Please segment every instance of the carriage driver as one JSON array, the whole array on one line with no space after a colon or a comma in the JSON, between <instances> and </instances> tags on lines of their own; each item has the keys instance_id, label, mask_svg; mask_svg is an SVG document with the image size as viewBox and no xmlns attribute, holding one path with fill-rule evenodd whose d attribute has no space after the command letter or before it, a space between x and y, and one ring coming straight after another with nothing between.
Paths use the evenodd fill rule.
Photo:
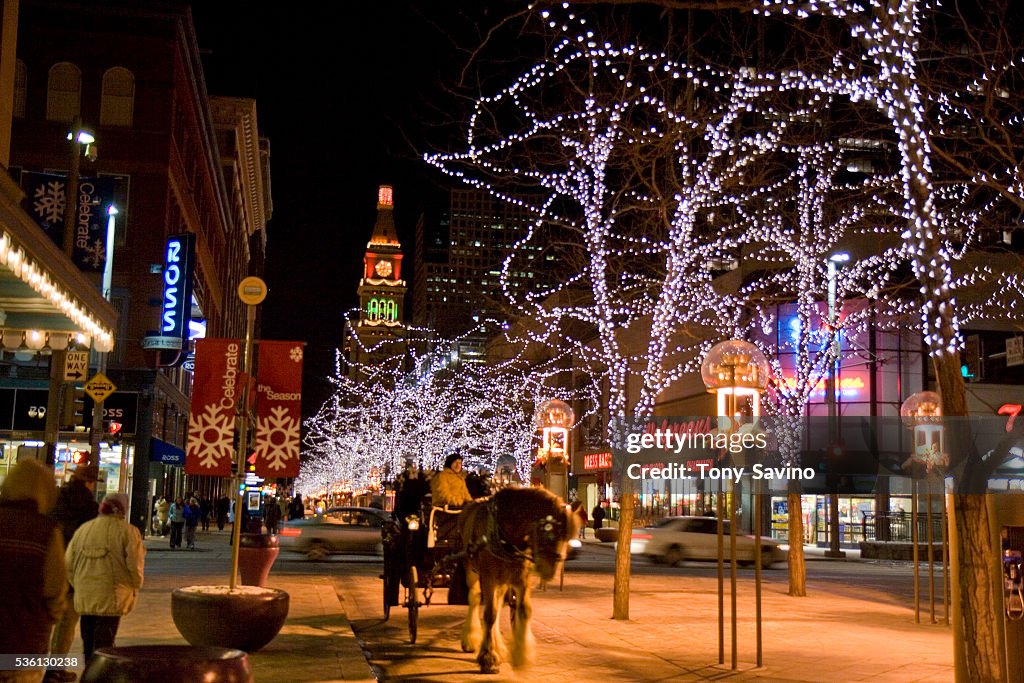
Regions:
<instances>
[{"instance_id":1,"label":"carriage driver","mask_svg":"<svg viewBox=\"0 0 1024 683\"><path fill-rule=\"evenodd\" d=\"M437 507L442 507L446 506L459 507L471 501L472 497L465 482L466 474L463 470L463 458L457 451L447 456L443 469L434 475L431 481L432 504Z\"/></svg>"}]
</instances>

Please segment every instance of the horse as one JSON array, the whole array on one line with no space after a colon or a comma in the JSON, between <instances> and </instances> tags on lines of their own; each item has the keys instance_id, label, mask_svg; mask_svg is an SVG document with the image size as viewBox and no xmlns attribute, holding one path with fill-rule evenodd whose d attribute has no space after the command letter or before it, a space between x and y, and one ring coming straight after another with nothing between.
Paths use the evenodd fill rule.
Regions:
<instances>
[{"instance_id":1,"label":"horse","mask_svg":"<svg viewBox=\"0 0 1024 683\"><path fill-rule=\"evenodd\" d=\"M511 592L513 634L512 665L517 668L529 664L533 655L533 637L530 624L532 610L529 584L531 568L545 581L551 580L565 558L569 539L576 537L581 519L569 511L561 499L543 488L504 488L490 497L468 503L460 516L460 532L466 559L466 571L469 590L469 606L461 640L464 652L478 652L477 659L482 673L498 673L501 662L508 660L508 651L501 637L498 617L507 593Z\"/></svg>"}]
</instances>

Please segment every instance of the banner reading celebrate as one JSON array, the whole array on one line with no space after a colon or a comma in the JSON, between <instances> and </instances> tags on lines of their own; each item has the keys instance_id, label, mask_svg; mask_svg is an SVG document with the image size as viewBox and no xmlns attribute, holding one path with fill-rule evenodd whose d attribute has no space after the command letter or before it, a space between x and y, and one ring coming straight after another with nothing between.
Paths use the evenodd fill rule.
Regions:
<instances>
[{"instance_id":1,"label":"banner reading celebrate","mask_svg":"<svg viewBox=\"0 0 1024 683\"><path fill-rule=\"evenodd\" d=\"M255 437L255 474L265 478L296 477L299 471L299 456L303 346L302 342L286 341L260 341L259 346L259 358L257 378L257 411Z\"/></svg>"},{"instance_id":2,"label":"banner reading celebrate","mask_svg":"<svg viewBox=\"0 0 1024 683\"><path fill-rule=\"evenodd\" d=\"M231 476L236 407L241 390L240 379L241 343L235 339L201 339L196 341L194 378L186 456L186 473L210 476Z\"/></svg>"}]
</instances>

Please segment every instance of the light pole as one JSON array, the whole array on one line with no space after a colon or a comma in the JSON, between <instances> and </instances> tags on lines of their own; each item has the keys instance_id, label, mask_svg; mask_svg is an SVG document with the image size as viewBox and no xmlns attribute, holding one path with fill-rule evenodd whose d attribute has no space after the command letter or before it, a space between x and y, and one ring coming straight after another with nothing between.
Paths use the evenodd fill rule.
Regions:
<instances>
[{"instance_id":1,"label":"light pole","mask_svg":"<svg viewBox=\"0 0 1024 683\"><path fill-rule=\"evenodd\" d=\"M947 460L944 449L944 428L942 424L941 396L933 391L921 391L911 395L901 404L900 413L903 425L913 431L913 443L911 455L903 466L911 476L912 495L911 518L914 575L915 622L920 623L919 537L918 528L918 494L917 477L923 472L927 475L932 475L945 465ZM933 505L932 476L927 476L925 501L926 507L926 539L928 556L929 594L931 623L937 623L935 615L935 594L932 509ZM942 548L944 569L943 576L943 601L945 605L945 621L949 624L949 609L946 603L946 588L948 569L945 565L948 539L946 534L944 497L939 497L942 502L940 522L943 529Z\"/></svg>"},{"instance_id":2,"label":"light pole","mask_svg":"<svg viewBox=\"0 0 1024 683\"><path fill-rule=\"evenodd\" d=\"M543 462L545 469L545 485L551 491L566 501L568 493L568 463L571 456L571 436L570 432L575 416L570 406L561 400L553 399L542 402L536 409L534 419L536 428L541 431L542 443L538 450L538 460Z\"/></svg>"},{"instance_id":3,"label":"light pole","mask_svg":"<svg viewBox=\"0 0 1024 683\"><path fill-rule=\"evenodd\" d=\"M830 336L830 355L826 385L826 400L828 412L829 455L834 457L833 446L837 443L838 437L837 408L837 372L841 351L837 329L838 318L837 301L837 278L839 265L850 261L849 253L839 252L830 256L827 265L827 291L828 321ZM829 521L829 549L824 555L833 558L845 558L845 552L840 550L840 537L838 491L838 486L830 492ZM838 463L831 463L834 468Z\"/></svg>"},{"instance_id":4,"label":"light pole","mask_svg":"<svg viewBox=\"0 0 1024 683\"><path fill-rule=\"evenodd\" d=\"M730 436L740 430L739 419L742 414L736 397L745 397L749 402L751 416L756 419L760 414L760 395L767 385L769 374L769 364L762 352L749 342L741 340L732 340L718 343L707 352L701 366L702 379L709 392L716 394L719 422L725 417L724 428ZM731 668L737 669L737 503L738 491L733 484L729 505L730 532ZM762 666L761 587L761 495L758 482L754 495L754 533L756 654L757 666ZM717 508L718 566L719 663L724 665L724 529L723 525L725 484L721 480Z\"/></svg>"},{"instance_id":5,"label":"light pole","mask_svg":"<svg viewBox=\"0 0 1024 683\"><path fill-rule=\"evenodd\" d=\"M107 223L105 261L101 287L101 292L105 300L111 301L113 262L113 254L115 223L115 216L120 212L112 203L107 209ZM99 463L100 443L105 432L104 423L105 410L104 406L105 400L96 400L93 406L90 434L90 449L97 464ZM107 369L107 354L111 349L97 339L94 342L94 349L97 353L97 374L105 374ZM127 492L127 450L122 446L119 483L119 492Z\"/></svg>"}]
</instances>

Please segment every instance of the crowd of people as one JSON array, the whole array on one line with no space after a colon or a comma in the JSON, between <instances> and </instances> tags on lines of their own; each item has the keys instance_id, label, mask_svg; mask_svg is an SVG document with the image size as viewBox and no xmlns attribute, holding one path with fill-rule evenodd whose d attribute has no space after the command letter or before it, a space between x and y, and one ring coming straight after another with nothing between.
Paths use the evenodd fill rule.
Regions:
<instances>
[{"instance_id":1,"label":"crowd of people","mask_svg":"<svg viewBox=\"0 0 1024 683\"><path fill-rule=\"evenodd\" d=\"M68 655L78 626L82 634L84 661L88 664L97 648L113 646L121 617L131 612L143 582L146 550L140 532L127 521L128 497L121 493L108 493L98 505L95 494L99 471L95 464L80 464L59 491L53 484L53 472L37 460L22 460L12 467L0 488L0 553L6 560L0 564L0 595L10 627L0 629L0 653L46 653L55 658ZM69 670L46 670L0 671L0 681L74 681L78 676Z\"/></svg>"}]
</instances>

